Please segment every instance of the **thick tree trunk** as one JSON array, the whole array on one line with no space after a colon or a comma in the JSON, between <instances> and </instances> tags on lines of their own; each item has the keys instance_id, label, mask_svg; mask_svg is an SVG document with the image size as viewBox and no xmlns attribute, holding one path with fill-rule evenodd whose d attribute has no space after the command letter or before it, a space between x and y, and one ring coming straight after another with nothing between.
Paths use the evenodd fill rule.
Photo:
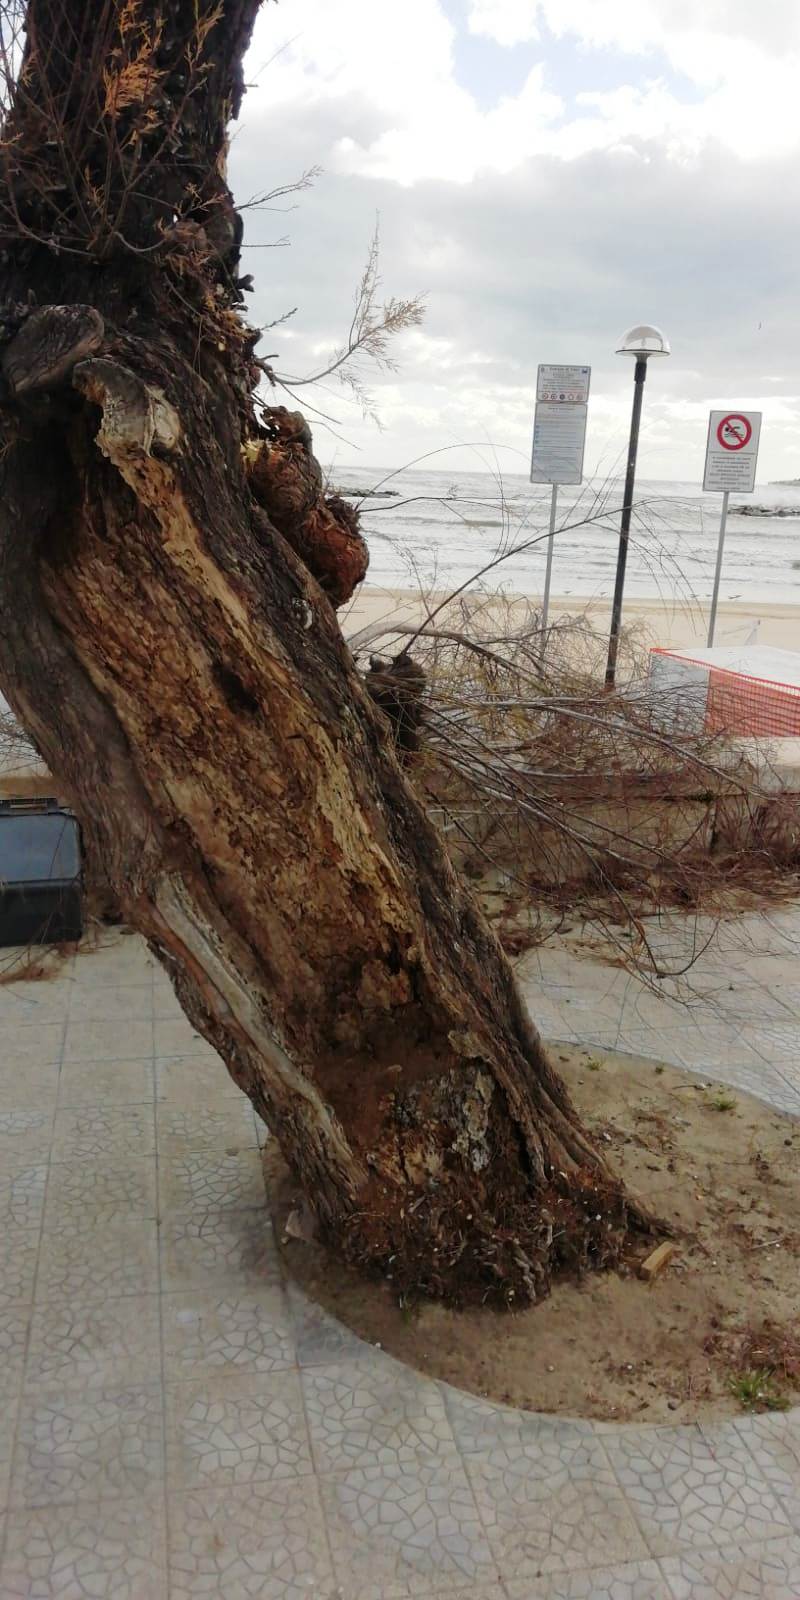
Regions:
<instances>
[{"instance_id":1,"label":"thick tree trunk","mask_svg":"<svg viewBox=\"0 0 800 1600\"><path fill-rule=\"evenodd\" d=\"M390 1272L397 1285L453 1297L538 1297L559 1265L615 1263L631 1225L646 1226L588 1140L522 1006L505 958L398 765L384 719L356 674L322 583L337 600L359 574L360 542L345 511L325 501L302 420L276 412L259 431L252 405L248 342L220 263L133 254L130 240L65 260L24 235L8 241L5 437L0 473L0 683L54 774L68 786L126 915L168 965L185 1008L276 1134L333 1247L350 1260ZM205 45L215 64L191 101L193 158L215 172L255 0L228 0ZM40 29L67 5L78 42L92 0L33 0ZM41 225L35 193L24 215L31 235ZM195 6L170 8L188 32ZM22 312L28 289L38 306L72 309ZM170 151L160 154L178 194ZM135 223L143 250L150 218ZM244 470L243 446L260 465Z\"/></svg>"}]
</instances>

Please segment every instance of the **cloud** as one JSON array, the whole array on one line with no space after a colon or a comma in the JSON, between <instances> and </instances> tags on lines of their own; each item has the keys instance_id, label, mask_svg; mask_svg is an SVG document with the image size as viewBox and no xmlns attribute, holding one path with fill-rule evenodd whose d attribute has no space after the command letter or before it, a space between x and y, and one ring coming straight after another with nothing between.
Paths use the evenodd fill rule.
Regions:
<instances>
[{"instance_id":1,"label":"cloud","mask_svg":"<svg viewBox=\"0 0 800 1600\"><path fill-rule=\"evenodd\" d=\"M231 171L237 197L244 198L321 162L324 176L288 216L247 213L248 269L257 276L252 318L264 323L297 304L288 335L276 328L261 347L294 373L310 372L342 339L376 213L380 212L387 293L428 292L427 324L401 342L402 374L375 381L386 432L378 436L335 384L303 396L337 422L312 417L323 454L390 464L464 440L493 440L513 469L526 470L536 363L542 360L591 362L594 368L588 458L605 472L624 450L630 401L630 370L612 351L625 326L642 319L663 324L673 342L674 358L653 368L648 386L642 467L653 476L699 477L705 438L704 415L712 404L763 404L762 476L795 476L798 470L800 319L795 285L800 223L786 199L796 188L796 137L785 92L757 147L741 149L743 114L725 83L684 104L663 77L640 77L615 92L593 88L590 69L574 104L568 106L551 90L545 42L520 91L482 112L455 78L457 31L436 0L410 0L398 38L387 29L385 9L347 0L333 8L319 0L289 0L264 12L250 61L251 75L285 43L245 101L243 123L233 143ZM688 7L649 0L639 31L658 49L657 29L691 18ZM631 7L564 2L564 9L587 27L598 10L619 31ZM760 96L782 82L786 62L751 51ZM695 0L707 33L727 7ZM255 249L288 231L289 249ZM500 0L484 0L499 30ZM547 7L523 6L528 25Z\"/></svg>"}]
</instances>

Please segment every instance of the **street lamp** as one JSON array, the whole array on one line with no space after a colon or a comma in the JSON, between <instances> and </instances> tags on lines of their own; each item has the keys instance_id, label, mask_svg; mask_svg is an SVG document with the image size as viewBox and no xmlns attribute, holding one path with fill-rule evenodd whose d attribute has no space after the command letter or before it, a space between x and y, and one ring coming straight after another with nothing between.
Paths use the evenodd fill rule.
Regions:
<instances>
[{"instance_id":1,"label":"street lamp","mask_svg":"<svg viewBox=\"0 0 800 1600\"><path fill-rule=\"evenodd\" d=\"M616 353L635 357L634 394L624 497L621 519L620 537L605 680L606 690L614 689L618 646L633 499L636 463L644 387L648 359L652 356L668 356L671 352L669 342L658 328L650 325L637 325L626 333Z\"/></svg>"}]
</instances>

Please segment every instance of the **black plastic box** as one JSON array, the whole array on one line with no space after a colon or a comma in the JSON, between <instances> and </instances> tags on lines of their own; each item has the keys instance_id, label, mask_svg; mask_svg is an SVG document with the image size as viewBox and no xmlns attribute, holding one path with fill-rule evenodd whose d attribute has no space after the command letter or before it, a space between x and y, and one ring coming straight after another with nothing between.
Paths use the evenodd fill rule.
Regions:
<instances>
[{"instance_id":1,"label":"black plastic box","mask_svg":"<svg viewBox=\"0 0 800 1600\"><path fill-rule=\"evenodd\" d=\"M77 941L82 936L82 868L80 830L75 814L52 799L0 799L0 947Z\"/></svg>"}]
</instances>

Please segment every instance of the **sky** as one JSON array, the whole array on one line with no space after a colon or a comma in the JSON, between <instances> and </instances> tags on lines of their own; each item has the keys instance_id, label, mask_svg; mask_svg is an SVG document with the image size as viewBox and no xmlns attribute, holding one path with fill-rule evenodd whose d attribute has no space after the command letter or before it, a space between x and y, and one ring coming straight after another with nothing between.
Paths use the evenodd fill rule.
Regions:
<instances>
[{"instance_id":1,"label":"sky","mask_svg":"<svg viewBox=\"0 0 800 1600\"><path fill-rule=\"evenodd\" d=\"M673 346L671 359L649 363L639 469L643 477L701 481L709 408L763 411L759 481L800 476L800 114L800 6L789 0L522 0L284 0L260 12L246 69L250 87L231 144L230 177L238 204L320 168L310 189L245 213L245 269L256 279L246 314L262 327L296 307L293 318L265 332L259 349L286 378L307 377L325 366L345 338L370 239L379 218L383 296L425 295L425 322L395 340L396 373L367 375L382 429L335 380L294 390L311 422L318 454L325 463L399 466L435 451L426 464L444 470L528 470L537 363L566 362L592 366L586 473L613 476L624 461L631 404L632 361L614 353L626 328L643 321L661 326Z\"/></svg>"}]
</instances>

